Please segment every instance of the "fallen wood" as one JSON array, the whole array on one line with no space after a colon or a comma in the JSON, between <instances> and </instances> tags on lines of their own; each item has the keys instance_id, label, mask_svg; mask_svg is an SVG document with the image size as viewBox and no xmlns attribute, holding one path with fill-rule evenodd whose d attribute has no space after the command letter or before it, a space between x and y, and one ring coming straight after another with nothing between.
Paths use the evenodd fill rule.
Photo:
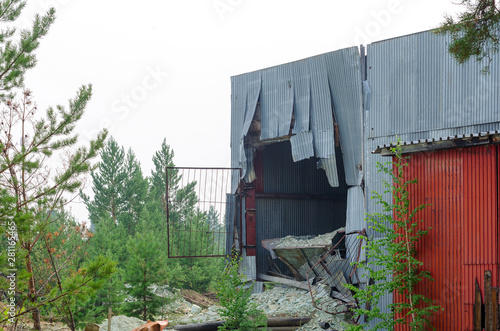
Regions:
<instances>
[{"instance_id":1,"label":"fallen wood","mask_svg":"<svg viewBox=\"0 0 500 331\"><path fill-rule=\"evenodd\" d=\"M187 301L193 304L195 304L203 308L206 308L210 306L215 304L215 300L211 300L211 299L193 290L183 289L181 291L181 296Z\"/></svg>"},{"instance_id":2,"label":"fallen wood","mask_svg":"<svg viewBox=\"0 0 500 331\"><path fill-rule=\"evenodd\" d=\"M269 318L267 321L267 329L270 330L282 331L293 330L309 322L312 319L309 317L283 317L279 318ZM217 328L225 323L224 321L215 321L217 322L212 322L193 324L182 325L178 325L171 327L175 330L190 331L212 331L217 330Z\"/></svg>"},{"instance_id":3,"label":"fallen wood","mask_svg":"<svg viewBox=\"0 0 500 331\"><path fill-rule=\"evenodd\" d=\"M217 330L220 325L221 327L224 323L224 321L218 321L214 322L210 322L193 324L180 325L178 325L171 327L175 330L194 331L210 331Z\"/></svg>"},{"instance_id":4,"label":"fallen wood","mask_svg":"<svg viewBox=\"0 0 500 331\"><path fill-rule=\"evenodd\" d=\"M311 320L311 317L281 317L279 318L269 318L267 321L267 326L270 327L291 326L299 326L303 325L307 323Z\"/></svg>"}]
</instances>

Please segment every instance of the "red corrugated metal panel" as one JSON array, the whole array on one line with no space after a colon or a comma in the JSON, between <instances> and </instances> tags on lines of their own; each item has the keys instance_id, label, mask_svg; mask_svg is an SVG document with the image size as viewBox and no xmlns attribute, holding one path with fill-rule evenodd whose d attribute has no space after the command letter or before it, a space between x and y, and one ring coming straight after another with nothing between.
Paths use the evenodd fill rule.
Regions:
<instances>
[{"instance_id":1,"label":"red corrugated metal panel","mask_svg":"<svg viewBox=\"0 0 500 331\"><path fill-rule=\"evenodd\" d=\"M494 287L498 285L499 276L498 189L498 155L496 146L479 146L479 147L415 154L410 157L409 165L405 170L405 179L418 178L418 184L410 186L410 195L412 199L412 207L422 204L431 204L419 213L418 218L423 220L422 228L432 227L429 233L417 245L417 258L424 263L424 268L430 271L435 281L424 281L417 287L416 291L434 300L445 309L437 314L433 321L433 326L438 330L472 330L472 304L474 300L474 282L476 277L483 289L484 270L491 270ZM393 300L400 301L404 299L396 293ZM408 330L400 326L397 330Z\"/></svg>"}]
</instances>

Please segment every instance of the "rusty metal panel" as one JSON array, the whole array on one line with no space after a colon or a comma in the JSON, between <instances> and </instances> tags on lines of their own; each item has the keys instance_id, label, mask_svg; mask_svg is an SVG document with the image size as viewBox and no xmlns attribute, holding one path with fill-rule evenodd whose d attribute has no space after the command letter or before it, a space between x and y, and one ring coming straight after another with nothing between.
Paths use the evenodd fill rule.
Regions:
<instances>
[{"instance_id":1,"label":"rusty metal panel","mask_svg":"<svg viewBox=\"0 0 500 331\"><path fill-rule=\"evenodd\" d=\"M438 312L432 324L438 330L473 330L474 285L477 278L480 288L484 288L483 274L485 270L493 270L493 282L498 286L498 245L498 179L497 146L481 146L476 147L415 154L411 156L405 172L406 179L417 178L418 183L410 187L411 208L423 204L430 205L418 214L418 218L423 220L421 228L431 227L429 234L421 239L417 245L417 258L422 261L426 270L430 271L434 281L423 281L417 288L417 292L431 298L445 310ZM400 301L404 298L397 293L393 296L395 301ZM396 330L408 330L404 326Z\"/></svg>"}]
</instances>

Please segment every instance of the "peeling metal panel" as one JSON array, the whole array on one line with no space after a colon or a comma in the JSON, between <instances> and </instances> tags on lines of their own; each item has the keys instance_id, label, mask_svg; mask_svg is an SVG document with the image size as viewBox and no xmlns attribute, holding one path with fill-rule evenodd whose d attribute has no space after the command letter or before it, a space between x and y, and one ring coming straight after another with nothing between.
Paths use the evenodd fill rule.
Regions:
<instances>
[{"instance_id":1,"label":"peeling metal panel","mask_svg":"<svg viewBox=\"0 0 500 331\"><path fill-rule=\"evenodd\" d=\"M293 92L292 85L291 68L289 64L286 64L262 70L262 79L261 108L261 139L269 139L288 135L292 116L293 106Z\"/></svg>"},{"instance_id":2,"label":"peeling metal panel","mask_svg":"<svg viewBox=\"0 0 500 331\"><path fill-rule=\"evenodd\" d=\"M294 162L297 162L301 160L307 159L314 156L313 141L313 136L311 131L304 131L295 135L290 138L290 142L292 151L292 157Z\"/></svg>"},{"instance_id":3,"label":"peeling metal panel","mask_svg":"<svg viewBox=\"0 0 500 331\"><path fill-rule=\"evenodd\" d=\"M292 67L294 95L294 102L295 122L293 132L297 134L305 131L309 131L310 127L310 112L311 96L310 77L307 60L301 60L294 63Z\"/></svg>"},{"instance_id":4,"label":"peeling metal panel","mask_svg":"<svg viewBox=\"0 0 500 331\"><path fill-rule=\"evenodd\" d=\"M493 64L491 73L487 75L480 74L485 63L473 61L460 65L449 55L447 47L450 38L428 31L374 43L368 46L368 80L372 91L370 109L375 115L367 123L374 137L379 137L453 128L490 123L500 121L500 95L498 91L500 87L500 66ZM500 57L497 53L495 60Z\"/></svg>"},{"instance_id":5,"label":"peeling metal panel","mask_svg":"<svg viewBox=\"0 0 500 331\"><path fill-rule=\"evenodd\" d=\"M328 158L322 158L318 160L317 164L317 168L319 169L323 169L324 170L329 182L330 186L335 187L339 186L339 180L337 170L337 162L334 154L330 154Z\"/></svg>"},{"instance_id":6,"label":"peeling metal panel","mask_svg":"<svg viewBox=\"0 0 500 331\"><path fill-rule=\"evenodd\" d=\"M230 139L231 155L231 167L236 168L240 167L240 145L241 135L243 127L245 114L246 87L242 89L241 76L231 77L231 135ZM236 192L240 179L238 174L234 173L232 177L232 193Z\"/></svg>"},{"instance_id":7,"label":"peeling metal panel","mask_svg":"<svg viewBox=\"0 0 500 331\"><path fill-rule=\"evenodd\" d=\"M292 131L295 134L312 131L313 140L307 135L293 139L294 159L298 161L311 156L311 148L314 152L314 156L324 160L320 165L326 172L332 185L339 185L335 157L335 137L333 111L337 103L339 108L336 112L340 128L341 145L346 156L345 160L348 171L348 184L359 185L362 179L361 165L362 161L362 109L363 97L360 79L361 75L358 49L354 48L328 53L238 76L233 78L233 92L235 99L232 105L234 113L235 107L245 114L242 138L246 134L254 111L256 95L260 95L261 129L261 139L273 139L289 135L292 116L294 120ZM240 147L239 163L242 168L246 166L244 149ZM260 80L261 84L260 90L254 85ZM247 98L244 103L240 98Z\"/></svg>"},{"instance_id":8,"label":"peeling metal panel","mask_svg":"<svg viewBox=\"0 0 500 331\"><path fill-rule=\"evenodd\" d=\"M360 185L363 177L362 169L363 157L363 94L361 80L360 55L357 47L353 47L326 54L325 58L328 75L329 85L334 112L334 117L338 126L346 176L346 180L349 185Z\"/></svg>"},{"instance_id":9,"label":"peeling metal panel","mask_svg":"<svg viewBox=\"0 0 500 331\"><path fill-rule=\"evenodd\" d=\"M327 71L325 60L325 56L317 56L310 59L309 64L309 68L311 76L311 114L310 123L314 138L314 145L315 155L320 158L328 158L335 153L335 148L332 106L328 82Z\"/></svg>"},{"instance_id":10,"label":"peeling metal panel","mask_svg":"<svg viewBox=\"0 0 500 331\"><path fill-rule=\"evenodd\" d=\"M356 186L348 189L347 200L346 223L346 233L366 229L365 214L365 199L363 190L360 186ZM352 247L351 241L353 241L357 238L348 237L346 247ZM360 260L363 261L364 257Z\"/></svg>"},{"instance_id":11,"label":"peeling metal panel","mask_svg":"<svg viewBox=\"0 0 500 331\"><path fill-rule=\"evenodd\" d=\"M328 183L327 178L322 170L317 170L316 160L313 158L303 160L299 162L293 162L292 157L290 142L282 142L280 143L265 146L263 152L263 171L264 175L263 186L263 192L272 193L301 194L332 195L347 194L348 187L345 182L345 175L341 166L342 159L337 160L339 169L339 187L331 187Z\"/></svg>"}]
</instances>

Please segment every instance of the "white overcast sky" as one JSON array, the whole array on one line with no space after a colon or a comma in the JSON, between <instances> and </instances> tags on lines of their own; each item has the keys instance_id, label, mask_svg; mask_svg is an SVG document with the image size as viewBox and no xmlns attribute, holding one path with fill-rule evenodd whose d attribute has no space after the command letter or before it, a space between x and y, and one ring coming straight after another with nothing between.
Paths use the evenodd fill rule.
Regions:
<instances>
[{"instance_id":1,"label":"white overcast sky","mask_svg":"<svg viewBox=\"0 0 500 331\"><path fill-rule=\"evenodd\" d=\"M230 167L230 76L284 63L347 47L435 28L443 19L444 13L452 13L460 9L449 0L363 0L351 1L329 0L148 0L138 1L120 0L30 0L21 20L26 24L36 12L42 12L51 6L56 8L57 19L37 50L38 65L26 75L26 86L33 91L36 102L43 111L48 105L65 104L82 84L92 83L94 95L78 128L82 140L87 140L105 126L118 143L134 151L141 163L145 175L149 175L152 165L151 159L164 137L175 152L174 160L177 166ZM72 208L79 220L85 219L85 208L81 204Z\"/></svg>"}]
</instances>

